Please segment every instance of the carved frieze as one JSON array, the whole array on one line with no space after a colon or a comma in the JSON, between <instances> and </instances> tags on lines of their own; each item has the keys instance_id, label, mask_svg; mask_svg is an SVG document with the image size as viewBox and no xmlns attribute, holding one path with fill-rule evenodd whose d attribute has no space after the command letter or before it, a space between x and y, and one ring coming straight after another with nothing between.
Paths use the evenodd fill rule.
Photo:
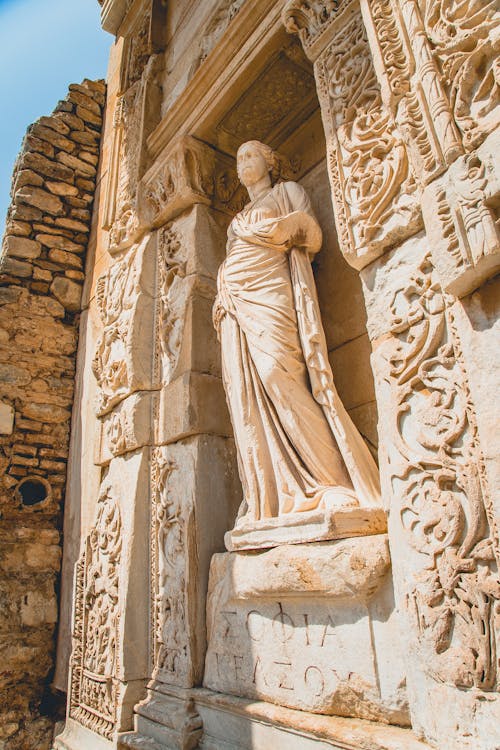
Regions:
<instances>
[{"instance_id":1,"label":"carved frieze","mask_svg":"<svg viewBox=\"0 0 500 750\"><path fill-rule=\"evenodd\" d=\"M289 0L282 12L282 19L286 29L290 33L297 33L308 56L314 60L324 45L327 33L337 20L352 6L357 4L351 0Z\"/></svg>"},{"instance_id":2,"label":"carved frieze","mask_svg":"<svg viewBox=\"0 0 500 750\"><path fill-rule=\"evenodd\" d=\"M138 183L144 171L146 158L145 143L149 131L157 119L159 107L159 76L163 63L162 55L153 53L158 50L152 38L152 21L151 14L154 10L154 1L137 14L130 29L126 30L120 67L120 81L113 118L113 128L105 194L103 227L109 230L108 249L111 254L120 252L139 240L146 228L138 209L137 200Z\"/></svg>"},{"instance_id":3,"label":"carved frieze","mask_svg":"<svg viewBox=\"0 0 500 750\"><path fill-rule=\"evenodd\" d=\"M75 605L73 636L72 666L69 715L85 726L110 739L115 728L118 696L118 687L116 679L118 652L118 626L120 614L119 596L120 584L120 566L122 550L122 526L119 508L112 494L112 487L104 480L100 490L95 522L85 541L82 554L78 562L76 572Z\"/></svg>"},{"instance_id":4,"label":"carved frieze","mask_svg":"<svg viewBox=\"0 0 500 750\"><path fill-rule=\"evenodd\" d=\"M364 267L393 244L418 230L422 223L415 181L401 134L395 124L388 108L383 102L361 14L357 13L335 35L333 40L316 61L315 68L324 125L327 138L328 163L341 249L349 263L358 268Z\"/></svg>"},{"instance_id":5,"label":"carved frieze","mask_svg":"<svg viewBox=\"0 0 500 750\"><path fill-rule=\"evenodd\" d=\"M192 205L198 203L208 204L213 191L213 172L214 156L212 150L191 136L183 136L167 148L165 152L159 156L154 165L144 176L139 186L141 210L147 223L152 226L161 226Z\"/></svg>"},{"instance_id":6,"label":"carved frieze","mask_svg":"<svg viewBox=\"0 0 500 750\"><path fill-rule=\"evenodd\" d=\"M147 392L141 392L133 394L121 402L110 412L105 415L100 421L100 439L97 446L96 464L105 465L110 462L112 458L151 444L153 437L153 417L157 409L157 398L155 393Z\"/></svg>"},{"instance_id":7,"label":"carved frieze","mask_svg":"<svg viewBox=\"0 0 500 750\"><path fill-rule=\"evenodd\" d=\"M422 206L434 264L445 290L459 296L467 295L500 269L500 234L498 228L498 207L500 188L496 175L500 167L500 138L493 133L477 151L458 158L447 173L430 184L423 193Z\"/></svg>"},{"instance_id":8,"label":"carved frieze","mask_svg":"<svg viewBox=\"0 0 500 750\"><path fill-rule=\"evenodd\" d=\"M132 392L151 389L153 385L153 346L154 324L153 284L155 271L154 240L147 236L142 242L113 263L97 282L96 300L103 327L92 363L92 369L99 385L96 409L99 416L104 415L116 404Z\"/></svg>"},{"instance_id":9,"label":"carved frieze","mask_svg":"<svg viewBox=\"0 0 500 750\"><path fill-rule=\"evenodd\" d=\"M427 0L422 7L423 24L435 57L438 63L455 122L461 133L466 150L476 147L497 124L500 110L500 95L498 83L498 38L500 19L500 11L496 0L466 0L462 3L455 0Z\"/></svg>"},{"instance_id":10,"label":"carved frieze","mask_svg":"<svg viewBox=\"0 0 500 750\"><path fill-rule=\"evenodd\" d=\"M192 502L186 502L185 493L181 493L176 479L179 469L166 447L154 449L151 468L152 504L152 536L153 562L152 579L154 583L153 601L153 647L156 676L168 682L183 686L190 687L190 644L189 640L190 626L187 614L187 594L186 590L189 567L188 537L194 509Z\"/></svg>"},{"instance_id":11,"label":"carved frieze","mask_svg":"<svg viewBox=\"0 0 500 750\"><path fill-rule=\"evenodd\" d=\"M211 17L206 27L202 32L199 44L199 54L190 71L191 76L208 56L211 51L225 32L230 23L240 10L245 0L222 0Z\"/></svg>"},{"instance_id":12,"label":"carved frieze","mask_svg":"<svg viewBox=\"0 0 500 750\"><path fill-rule=\"evenodd\" d=\"M442 172L463 151L460 137L456 127L442 83L439 66L433 55L423 24L420 5L414 0L400 0L400 7L390 0L368 0L362 6L373 53L378 65L383 100L389 108L407 144L409 156L418 181L425 184Z\"/></svg>"},{"instance_id":13,"label":"carved frieze","mask_svg":"<svg viewBox=\"0 0 500 750\"><path fill-rule=\"evenodd\" d=\"M392 323L390 336L377 349L375 365L390 392L390 417L386 425L392 432L388 442L390 479L394 500L391 522L394 545L405 544L410 551L396 564L406 566L400 582L406 613L416 632L418 664L435 682L486 691L498 689L498 629L495 620L500 594L497 563L500 556L498 535L460 344L454 323L453 300L443 294L428 253L415 272L394 291L390 304Z\"/></svg>"}]
</instances>

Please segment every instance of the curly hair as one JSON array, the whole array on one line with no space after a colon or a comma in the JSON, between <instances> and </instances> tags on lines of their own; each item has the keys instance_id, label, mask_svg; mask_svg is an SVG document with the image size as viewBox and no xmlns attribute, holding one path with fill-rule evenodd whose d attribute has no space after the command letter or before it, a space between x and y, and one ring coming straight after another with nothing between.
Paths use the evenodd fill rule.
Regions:
<instances>
[{"instance_id":1,"label":"curly hair","mask_svg":"<svg viewBox=\"0 0 500 750\"><path fill-rule=\"evenodd\" d=\"M282 178L284 177L287 171L285 158L269 146L257 140L251 140L239 145L238 152L244 145L251 145L259 151L265 160L269 170L271 181L273 185Z\"/></svg>"}]
</instances>

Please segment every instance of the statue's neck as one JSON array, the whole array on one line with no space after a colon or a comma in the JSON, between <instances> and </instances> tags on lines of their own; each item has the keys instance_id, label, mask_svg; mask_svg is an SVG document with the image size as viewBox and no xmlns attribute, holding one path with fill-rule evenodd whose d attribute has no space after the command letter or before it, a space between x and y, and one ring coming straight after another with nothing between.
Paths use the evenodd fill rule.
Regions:
<instances>
[{"instance_id":1,"label":"statue's neck","mask_svg":"<svg viewBox=\"0 0 500 750\"><path fill-rule=\"evenodd\" d=\"M271 181L268 174L252 185L246 187L249 195L250 201L252 202L270 191L271 187Z\"/></svg>"}]
</instances>

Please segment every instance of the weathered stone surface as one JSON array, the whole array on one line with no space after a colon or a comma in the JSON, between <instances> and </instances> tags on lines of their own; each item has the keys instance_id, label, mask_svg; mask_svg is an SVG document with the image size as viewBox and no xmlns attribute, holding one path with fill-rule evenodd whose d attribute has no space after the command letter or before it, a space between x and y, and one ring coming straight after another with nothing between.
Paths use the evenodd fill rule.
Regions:
<instances>
[{"instance_id":1,"label":"weathered stone surface","mask_svg":"<svg viewBox=\"0 0 500 750\"><path fill-rule=\"evenodd\" d=\"M76 109L76 113L84 122L94 126L100 127L102 121L100 117L90 110L80 105L78 105Z\"/></svg>"},{"instance_id":2,"label":"weathered stone surface","mask_svg":"<svg viewBox=\"0 0 500 750\"><path fill-rule=\"evenodd\" d=\"M47 247L52 248L56 248L60 250L65 250L69 252L82 254L84 252L85 248L81 245L65 237L52 234L43 234L41 233L36 235L37 242L42 244Z\"/></svg>"},{"instance_id":3,"label":"weathered stone surface","mask_svg":"<svg viewBox=\"0 0 500 750\"><path fill-rule=\"evenodd\" d=\"M5 435L9 435L13 433L14 416L15 412L13 407L9 404L2 401L0 403L0 434Z\"/></svg>"},{"instance_id":4,"label":"weathered stone surface","mask_svg":"<svg viewBox=\"0 0 500 750\"><path fill-rule=\"evenodd\" d=\"M77 153L83 146L71 137L71 127L86 131L85 123L70 111L76 106L71 104L67 113L39 119L25 139L13 180L13 201L8 214L2 252L2 271L6 284L0 291L0 517L0 745L5 750L51 750L54 722L61 713L60 699L48 695L54 667L55 641L59 608L58 596L61 559L61 521L69 447L69 430L73 401L77 335L75 313L79 311L83 274L73 279L67 276L68 268L82 268L86 246L90 212L78 216L78 227L55 227L54 216L75 220L66 200L94 194L95 179L87 180L83 190L75 184L75 171L52 160L60 148ZM100 131L93 130L91 142L99 148ZM47 260L47 252L59 254Z\"/></svg>"},{"instance_id":5,"label":"weathered stone surface","mask_svg":"<svg viewBox=\"0 0 500 750\"><path fill-rule=\"evenodd\" d=\"M68 135L70 128L68 123L66 119L61 116L54 116L50 117L46 116L42 116L37 122L36 125L39 125L45 128L49 128L63 135Z\"/></svg>"},{"instance_id":6,"label":"weathered stone surface","mask_svg":"<svg viewBox=\"0 0 500 750\"><path fill-rule=\"evenodd\" d=\"M36 153L32 153L28 151L23 157L24 163L31 168L30 169L47 177L68 183L72 182L74 178L74 171L71 169L65 166L52 161Z\"/></svg>"},{"instance_id":7,"label":"weathered stone surface","mask_svg":"<svg viewBox=\"0 0 500 750\"><path fill-rule=\"evenodd\" d=\"M405 722L406 710L404 694L380 695L378 677L372 667L377 657L364 630L369 631L372 615L368 602L387 574L389 560L386 536L378 536L367 545L363 539L309 545L285 546L255 555L235 553L214 556L212 561L208 607L208 645L204 685L219 692L267 700L274 703L317 713L356 716L373 720L385 718L400 723ZM357 647L353 650L348 643L355 637ZM394 688L401 678L401 671L392 684Z\"/></svg>"},{"instance_id":8,"label":"weathered stone surface","mask_svg":"<svg viewBox=\"0 0 500 750\"><path fill-rule=\"evenodd\" d=\"M80 310L82 290L81 284L79 284L69 279L60 277L56 277L53 281L50 288L51 292L59 301L63 305L65 309L71 312L76 312Z\"/></svg>"},{"instance_id":9,"label":"weathered stone surface","mask_svg":"<svg viewBox=\"0 0 500 750\"><path fill-rule=\"evenodd\" d=\"M6 236L4 243L4 251L7 255L25 259L34 259L40 256L41 252L41 246L40 242L15 236Z\"/></svg>"},{"instance_id":10,"label":"weathered stone surface","mask_svg":"<svg viewBox=\"0 0 500 750\"><path fill-rule=\"evenodd\" d=\"M43 186L44 182L43 178L37 173L30 169L23 169L18 172L14 185L14 191L19 189L26 185L30 185L39 187Z\"/></svg>"},{"instance_id":11,"label":"weathered stone surface","mask_svg":"<svg viewBox=\"0 0 500 750\"><path fill-rule=\"evenodd\" d=\"M52 193L59 196L66 196L70 195L74 196L78 195L78 188L73 185L69 185L63 182L53 182L47 181L45 184L47 189Z\"/></svg>"},{"instance_id":12,"label":"weathered stone surface","mask_svg":"<svg viewBox=\"0 0 500 750\"><path fill-rule=\"evenodd\" d=\"M4 256L0 261L0 272L9 275L25 278L30 277L32 273L32 265L26 262L17 260L8 256Z\"/></svg>"},{"instance_id":13,"label":"weathered stone surface","mask_svg":"<svg viewBox=\"0 0 500 750\"><path fill-rule=\"evenodd\" d=\"M74 170L75 170L76 174L80 174L87 176L94 177L96 173L95 167L73 155L60 152L57 156L57 160Z\"/></svg>"},{"instance_id":14,"label":"weathered stone surface","mask_svg":"<svg viewBox=\"0 0 500 750\"><path fill-rule=\"evenodd\" d=\"M52 215L59 215L63 213L63 205L59 198L42 189L29 186L25 186L16 192L16 199L22 202L26 203Z\"/></svg>"},{"instance_id":15,"label":"weathered stone surface","mask_svg":"<svg viewBox=\"0 0 500 750\"><path fill-rule=\"evenodd\" d=\"M51 128L44 127L43 125L37 123L32 126L30 132L36 137L49 142L57 148L72 153L75 149L75 144L70 140Z\"/></svg>"}]
</instances>

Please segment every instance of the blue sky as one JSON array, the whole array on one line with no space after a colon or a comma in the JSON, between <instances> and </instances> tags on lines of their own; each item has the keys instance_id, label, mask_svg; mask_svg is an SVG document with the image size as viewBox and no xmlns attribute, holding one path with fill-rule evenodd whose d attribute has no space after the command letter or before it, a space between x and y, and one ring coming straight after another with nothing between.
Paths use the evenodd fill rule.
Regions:
<instances>
[{"instance_id":1,"label":"blue sky","mask_svg":"<svg viewBox=\"0 0 500 750\"><path fill-rule=\"evenodd\" d=\"M9 194L12 169L27 126L41 116L50 114L59 100L65 97L69 84L87 78L105 78L108 54L113 38L100 29L100 8L97 0L0 0L0 238L3 234L5 217L10 200Z\"/></svg>"}]
</instances>

